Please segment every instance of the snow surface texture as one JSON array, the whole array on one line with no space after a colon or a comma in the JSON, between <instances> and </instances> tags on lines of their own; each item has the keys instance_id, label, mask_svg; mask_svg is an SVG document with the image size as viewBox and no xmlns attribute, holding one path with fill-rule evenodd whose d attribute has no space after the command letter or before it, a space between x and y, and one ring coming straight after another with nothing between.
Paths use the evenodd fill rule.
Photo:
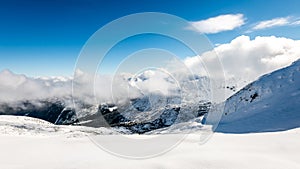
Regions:
<instances>
[{"instance_id":1,"label":"snow surface texture","mask_svg":"<svg viewBox=\"0 0 300 169\"><path fill-rule=\"evenodd\" d=\"M5 135L9 136L13 135L32 136L59 136L74 137L92 135L108 135L117 134L120 133L115 130L117 129L113 130L108 128L95 128L79 126L61 126L55 125L46 121L34 118L22 116L13 116L1 115L0 118L0 135Z\"/></svg>"},{"instance_id":2,"label":"snow surface texture","mask_svg":"<svg viewBox=\"0 0 300 169\"><path fill-rule=\"evenodd\" d=\"M41 168L46 169L87 169L104 168L115 169L124 168L151 169L155 168L159 169L163 168L178 169L184 168L191 169L197 168L210 169L222 169L226 168L233 169L293 169L300 168L299 155L300 157L300 129L295 129L283 132L269 133L247 134L240 135L216 133L205 145L198 145L199 136L194 134L189 135L181 144L165 154L148 159L140 160L127 159L115 156L99 148L83 135L78 135L71 137L64 132L57 132L53 134L46 128L52 124L39 120L23 117L17 117L1 116L0 119L2 127L0 131L0 148L2 153L0 153L0 168L7 169L25 169L23 168L37 169ZM9 133L4 133L3 129L13 127L7 124L12 122L28 126L39 126L40 130L35 129L26 131L26 135L20 134L20 127L15 127ZM133 135L132 139L145 139L152 136L147 136ZM111 137L109 140L117 145L119 140ZM44 133L47 135L36 134L36 132ZM72 126L71 130L77 131Z\"/></svg>"},{"instance_id":3,"label":"snow surface texture","mask_svg":"<svg viewBox=\"0 0 300 169\"><path fill-rule=\"evenodd\" d=\"M275 131L287 130L300 127L300 60L295 62L290 66L263 76L258 80L250 84L228 99L226 102L224 114L217 130L218 132L241 133Z\"/></svg>"}]
</instances>

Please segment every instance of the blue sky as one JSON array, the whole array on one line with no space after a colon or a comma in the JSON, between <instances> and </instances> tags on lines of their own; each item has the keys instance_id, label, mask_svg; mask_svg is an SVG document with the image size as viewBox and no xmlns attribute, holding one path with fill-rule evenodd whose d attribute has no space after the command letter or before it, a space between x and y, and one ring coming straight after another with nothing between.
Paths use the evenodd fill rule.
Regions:
<instances>
[{"instance_id":1,"label":"blue sky","mask_svg":"<svg viewBox=\"0 0 300 169\"><path fill-rule=\"evenodd\" d=\"M294 0L268 0L264 1L256 0L241 0L237 1L225 0L210 0L206 1L198 0L189 1L173 0L168 1L164 0L160 1L149 0L105 1L79 0L46 0L42 1L26 0L6 0L0 2L0 70L5 69L9 69L16 73L20 73L32 76L56 76L60 75L71 76L73 72L75 61L83 45L92 34L104 25L117 18L130 14L141 12L161 12L176 15L192 22L197 22L202 21L222 15L230 14L234 15L241 14L244 23L229 30L206 34L213 44L227 43L238 36L243 35L247 35L252 38L258 36L268 36L272 35L296 39L300 39L300 19L300 1ZM155 43L157 37L136 37L131 41L138 48L151 47L151 40ZM123 48L119 48L116 54L123 54ZM154 44L163 45L164 40ZM139 43L148 41L147 45ZM170 43L176 46L176 41Z\"/></svg>"}]
</instances>

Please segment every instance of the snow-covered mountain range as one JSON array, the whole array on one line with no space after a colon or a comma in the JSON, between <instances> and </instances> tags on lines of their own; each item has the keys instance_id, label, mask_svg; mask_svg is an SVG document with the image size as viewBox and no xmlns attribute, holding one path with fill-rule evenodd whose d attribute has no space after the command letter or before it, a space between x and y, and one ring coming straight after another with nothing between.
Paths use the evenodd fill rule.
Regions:
<instances>
[{"instance_id":1,"label":"snow-covered mountain range","mask_svg":"<svg viewBox=\"0 0 300 169\"><path fill-rule=\"evenodd\" d=\"M136 98L130 98L127 102L123 102L119 105L111 103L92 104L78 99L73 100L69 94L59 97L53 97L37 99L20 99L17 101L2 101L0 105L0 115L10 115L27 116L42 119L54 124L61 125L78 125L90 127L112 127L116 130L125 133L164 133L181 132L185 130L198 130L206 124L210 124L209 119L206 118L213 103L209 101L209 91L204 90L209 81L205 78L195 76L182 79L181 83L187 87L177 88L175 81L161 74L149 71L145 73L132 77L127 75L124 81L130 86L140 90ZM292 65L261 77L235 93L235 90L230 87L221 86L226 90L230 90L233 94L225 101L225 106L223 114L219 125L217 129L218 132L241 133L285 130L300 127L300 79L300 61L296 61ZM70 79L27 79L23 76L20 77L8 71L4 71L1 75L12 76L21 83L25 83L44 85L53 85L57 87L48 91L58 91L64 88L66 84L70 85ZM196 84L201 90L201 96L193 93L189 96L188 89L191 83ZM148 91L142 88L148 87L153 80L162 82L160 89L156 84ZM159 92L155 92L155 88L159 88ZM180 92L186 94L180 96ZM171 94L166 92L171 91Z\"/></svg>"}]
</instances>

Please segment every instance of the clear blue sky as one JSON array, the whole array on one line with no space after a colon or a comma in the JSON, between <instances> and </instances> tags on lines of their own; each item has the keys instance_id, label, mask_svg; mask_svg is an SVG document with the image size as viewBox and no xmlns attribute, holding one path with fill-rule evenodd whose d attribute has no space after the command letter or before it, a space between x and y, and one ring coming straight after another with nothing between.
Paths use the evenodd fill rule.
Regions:
<instances>
[{"instance_id":1,"label":"clear blue sky","mask_svg":"<svg viewBox=\"0 0 300 169\"><path fill-rule=\"evenodd\" d=\"M162 12L176 15L190 21L198 21L226 14L243 14L246 20L244 25L236 29L207 35L213 44L226 43L238 36L244 34L252 37L273 35L286 37L294 39L300 39L300 26L281 26L247 32L255 24L261 21L284 17L296 20L300 17L300 0L238 0L234 1L230 0L194 0L190 1L174 0L120 0L118 1L110 0L103 1L83 0L3 0L0 3L0 70L5 69L9 69L16 73L20 73L32 76L51 76L64 75L68 76L72 75L75 62L80 50L88 38L96 31L104 25L117 18L130 14L141 12ZM122 53L121 49L118 53Z\"/></svg>"}]
</instances>

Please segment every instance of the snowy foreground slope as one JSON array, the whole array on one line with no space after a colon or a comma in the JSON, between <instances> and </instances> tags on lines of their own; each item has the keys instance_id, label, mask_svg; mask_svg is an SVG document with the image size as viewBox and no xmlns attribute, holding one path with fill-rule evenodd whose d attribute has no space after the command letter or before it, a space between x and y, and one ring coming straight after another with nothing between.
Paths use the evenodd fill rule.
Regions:
<instances>
[{"instance_id":1,"label":"snowy foreground slope","mask_svg":"<svg viewBox=\"0 0 300 169\"><path fill-rule=\"evenodd\" d=\"M98 147L87 137L83 135L73 135L72 137L66 132L58 132L50 135L51 131L45 131L51 124L34 119L23 117L10 117L0 116L1 126L5 123L16 122L16 124L22 124L25 126L37 126L41 124L40 129L46 129L41 132L48 135L33 133L36 131L28 129L25 134L21 132L5 132L1 127L0 136L0 168L7 169L88 169L104 168L115 169L124 168L151 169L155 168L160 169L164 168L169 169L179 169L183 168L192 169L286 169L295 169L300 168L300 163L299 159L300 153L300 129L295 129L282 132L247 134L229 134L215 133L211 139L203 145L198 144L199 135L195 134L190 134L183 142L173 149L165 154L153 158L142 160L136 160L126 159L109 154ZM119 140L112 137L111 142L118 144ZM19 130L23 127L11 127L11 129ZM139 139L142 135L133 135L132 137ZM102 137L109 137L107 134ZM143 138L148 137L152 136L143 136Z\"/></svg>"},{"instance_id":2,"label":"snowy foreground slope","mask_svg":"<svg viewBox=\"0 0 300 169\"><path fill-rule=\"evenodd\" d=\"M99 134L102 135L107 135L118 134L117 130L113 130L108 128L101 127L103 128L95 128L80 126L73 126L55 125L49 122L40 119L23 116L19 116L1 115L0 118L0 135L8 135L31 136L44 136L63 135L69 137L75 137Z\"/></svg>"}]
</instances>

